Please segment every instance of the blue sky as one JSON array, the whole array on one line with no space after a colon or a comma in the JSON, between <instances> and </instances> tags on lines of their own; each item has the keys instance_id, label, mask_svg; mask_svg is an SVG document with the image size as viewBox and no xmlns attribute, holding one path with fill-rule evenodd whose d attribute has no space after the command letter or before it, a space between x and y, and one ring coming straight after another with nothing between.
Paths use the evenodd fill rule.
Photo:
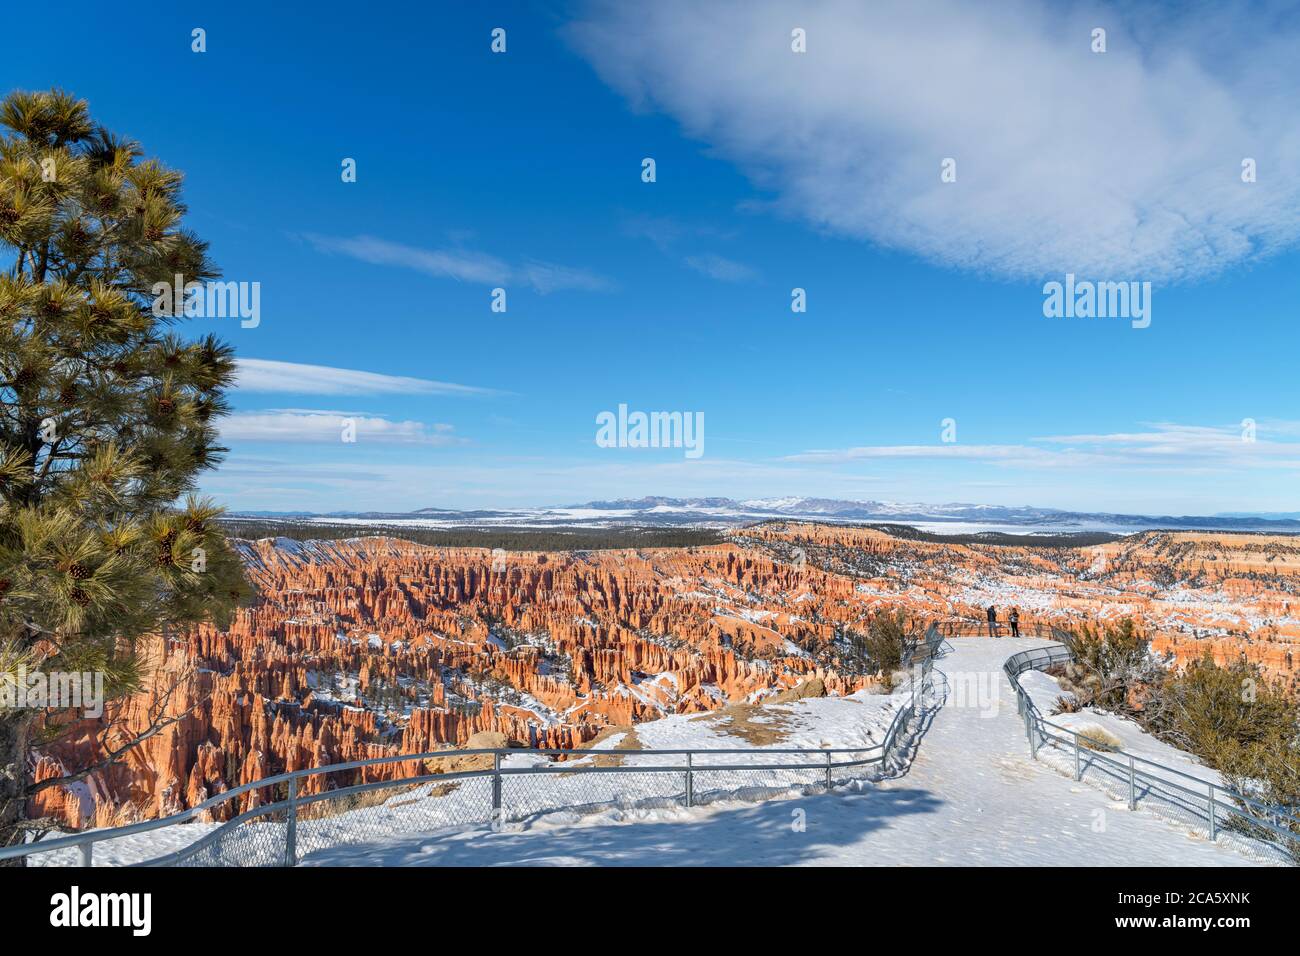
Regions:
<instances>
[{"instance_id":1,"label":"blue sky","mask_svg":"<svg viewBox=\"0 0 1300 956\"><path fill-rule=\"evenodd\" d=\"M992 11L935 4L654 4L449 4L397 10L322 3L310 17L269 4L136 5L110 18L98 5L69 5L56 45L12 42L49 31L48 12L16 6L0 50L5 89L63 87L87 99L95 117L187 175L188 225L209 241L227 280L261 283L260 324L197 318L189 332L218 331L247 362L224 435L232 453L203 489L233 508L314 511L553 504L648 494L755 496L795 494L928 502L961 501L1163 513L1300 510L1296 308L1300 298L1300 132L1294 7L1151 7L1137 21L1113 8L1021 1ZM1069 273L1097 281L1151 281L1152 321L1043 317L1043 284ZM597 447L595 417L623 403L635 410L704 413L705 450ZM790 311L792 288L807 289L807 312ZM807 53L791 51L791 28L807 30ZM956 158L957 182L941 183L940 162ZM506 29L506 53L490 52L492 28ZM1258 181L1241 182L1242 158L1257 160ZM192 28L206 29L207 52L191 52ZM1090 50L1095 26L1108 30L1105 54ZM340 441L342 418L357 422L357 442ZM655 158L657 182L642 183L642 158ZM341 181L343 158L357 160L357 182ZM495 287L507 290L507 312L490 310ZM940 441L946 418L956 420L956 442ZM1255 442L1241 441L1243 418L1256 422Z\"/></svg>"}]
</instances>

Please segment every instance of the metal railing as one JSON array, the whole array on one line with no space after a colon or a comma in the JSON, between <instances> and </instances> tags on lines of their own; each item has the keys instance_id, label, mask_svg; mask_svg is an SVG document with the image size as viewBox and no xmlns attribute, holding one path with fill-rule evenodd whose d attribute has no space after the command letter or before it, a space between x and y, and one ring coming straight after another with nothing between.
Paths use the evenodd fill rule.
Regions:
<instances>
[{"instance_id":1,"label":"metal railing","mask_svg":"<svg viewBox=\"0 0 1300 956\"><path fill-rule=\"evenodd\" d=\"M990 637L987 619L961 618L960 619L936 622L935 626L941 638L958 637ZM1018 623L1019 637L1030 637L1051 638L1056 635L1058 629L1048 623L1032 622ZM1003 617L995 622L994 634L995 638L1011 638L1012 634L1010 623Z\"/></svg>"},{"instance_id":2,"label":"metal railing","mask_svg":"<svg viewBox=\"0 0 1300 956\"><path fill-rule=\"evenodd\" d=\"M597 810L612 807L692 806L723 797L752 794L759 797L796 786L827 790L872 768L888 773L905 747L905 736L925 706L932 677L932 656L928 653L913 666L906 700L893 716L881 741L864 747L628 750L473 749L388 756L283 773L230 789L175 815L122 827L86 832L0 849L0 859L60 852L84 866L93 865L95 845L164 829L170 837L186 836L177 827L203 827L197 819L244 809L173 852L136 864L147 866L293 866L307 853L413 833L425 833L451 826L488 825L495 829L509 821L552 810ZM480 762L483 767L381 779L329 789L329 775L362 771L365 776L390 765L440 763ZM523 755L557 758L544 765L505 766L502 760ZM749 760L728 762L740 754Z\"/></svg>"},{"instance_id":3,"label":"metal railing","mask_svg":"<svg viewBox=\"0 0 1300 956\"><path fill-rule=\"evenodd\" d=\"M1223 784L1197 777L1155 761L1106 745L1083 733L1045 719L1018 678L1028 670L1039 670L1073 661L1073 655L1064 644L1018 652L1007 659L1003 667L1015 691L1031 757L1037 760L1044 745L1073 759L1073 779L1097 783L1113 796L1126 800L1130 811L1142 804L1205 833L1211 841L1245 838L1242 846L1253 853L1291 864L1300 862L1300 816L1288 808L1269 805Z\"/></svg>"},{"instance_id":4,"label":"metal railing","mask_svg":"<svg viewBox=\"0 0 1300 956\"><path fill-rule=\"evenodd\" d=\"M944 635L940 633L939 627L932 622L927 628L924 635L918 640L914 640L907 645L902 656L902 663L905 668L911 668L916 662L925 661L929 662L941 655L946 642Z\"/></svg>"}]
</instances>

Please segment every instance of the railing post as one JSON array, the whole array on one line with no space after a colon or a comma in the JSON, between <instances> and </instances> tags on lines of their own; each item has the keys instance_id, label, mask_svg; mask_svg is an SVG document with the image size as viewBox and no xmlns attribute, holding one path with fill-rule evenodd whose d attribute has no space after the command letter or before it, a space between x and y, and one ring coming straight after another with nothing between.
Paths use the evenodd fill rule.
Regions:
<instances>
[{"instance_id":1,"label":"railing post","mask_svg":"<svg viewBox=\"0 0 1300 956\"><path fill-rule=\"evenodd\" d=\"M284 865L288 867L295 867L297 862L296 845L296 833L297 815L296 811L297 795L297 776L290 776L288 783L288 800L287 821Z\"/></svg>"},{"instance_id":2,"label":"railing post","mask_svg":"<svg viewBox=\"0 0 1300 956\"><path fill-rule=\"evenodd\" d=\"M1129 810L1136 810L1135 770L1134 765L1134 759L1131 754L1129 757Z\"/></svg>"},{"instance_id":3,"label":"railing post","mask_svg":"<svg viewBox=\"0 0 1300 956\"><path fill-rule=\"evenodd\" d=\"M501 766L501 756L499 751L493 753L492 803L493 811L493 823L500 822L502 803L502 780L500 772Z\"/></svg>"},{"instance_id":4,"label":"railing post","mask_svg":"<svg viewBox=\"0 0 1300 956\"><path fill-rule=\"evenodd\" d=\"M694 803L693 784L693 754L688 751L686 755L686 808L692 808Z\"/></svg>"},{"instance_id":5,"label":"railing post","mask_svg":"<svg viewBox=\"0 0 1300 956\"><path fill-rule=\"evenodd\" d=\"M826 787L829 792L833 786L832 777L832 753L828 750L826 753Z\"/></svg>"},{"instance_id":6,"label":"railing post","mask_svg":"<svg viewBox=\"0 0 1300 956\"><path fill-rule=\"evenodd\" d=\"M89 841L79 846L82 867L93 867L93 853L94 841Z\"/></svg>"},{"instance_id":7,"label":"railing post","mask_svg":"<svg viewBox=\"0 0 1300 956\"><path fill-rule=\"evenodd\" d=\"M1034 744L1034 736L1032 716L1027 708L1024 716L1027 739L1031 758L1036 760L1036 748Z\"/></svg>"},{"instance_id":8,"label":"railing post","mask_svg":"<svg viewBox=\"0 0 1300 956\"><path fill-rule=\"evenodd\" d=\"M1208 785L1208 798L1209 838L1211 842L1215 842L1217 838L1217 828L1215 798L1215 788L1212 783Z\"/></svg>"},{"instance_id":9,"label":"railing post","mask_svg":"<svg viewBox=\"0 0 1300 956\"><path fill-rule=\"evenodd\" d=\"M1080 751L1079 736L1077 732L1071 731L1074 741L1074 759L1075 769L1074 778L1076 782L1081 780Z\"/></svg>"}]
</instances>

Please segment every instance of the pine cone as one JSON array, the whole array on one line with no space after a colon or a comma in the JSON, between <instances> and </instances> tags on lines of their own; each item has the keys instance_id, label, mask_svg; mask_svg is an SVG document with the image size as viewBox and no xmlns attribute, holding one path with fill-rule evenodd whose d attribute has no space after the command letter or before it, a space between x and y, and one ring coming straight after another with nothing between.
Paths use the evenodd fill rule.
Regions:
<instances>
[{"instance_id":1,"label":"pine cone","mask_svg":"<svg viewBox=\"0 0 1300 956\"><path fill-rule=\"evenodd\" d=\"M173 530L169 530L161 536L158 542L158 547L155 562L158 567L167 567L174 564L174 558L172 553L172 549L176 538L176 534Z\"/></svg>"}]
</instances>

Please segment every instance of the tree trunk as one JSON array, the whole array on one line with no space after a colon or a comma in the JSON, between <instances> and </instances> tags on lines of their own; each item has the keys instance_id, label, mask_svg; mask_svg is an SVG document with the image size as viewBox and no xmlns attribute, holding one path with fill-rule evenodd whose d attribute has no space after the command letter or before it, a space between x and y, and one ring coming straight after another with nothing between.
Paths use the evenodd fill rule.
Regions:
<instances>
[{"instance_id":1,"label":"tree trunk","mask_svg":"<svg viewBox=\"0 0 1300 956\"><path fill-rule=\"evenodd\" d=\"M18 826L26 817L26 794L28 783L28 756L32 716L26 713L9 711L0 715L0 847L7 847L22 842L24 831ZM0 866L25 866L24 857L13 860L0 860Z\"/></svg>"}]
</instances>

